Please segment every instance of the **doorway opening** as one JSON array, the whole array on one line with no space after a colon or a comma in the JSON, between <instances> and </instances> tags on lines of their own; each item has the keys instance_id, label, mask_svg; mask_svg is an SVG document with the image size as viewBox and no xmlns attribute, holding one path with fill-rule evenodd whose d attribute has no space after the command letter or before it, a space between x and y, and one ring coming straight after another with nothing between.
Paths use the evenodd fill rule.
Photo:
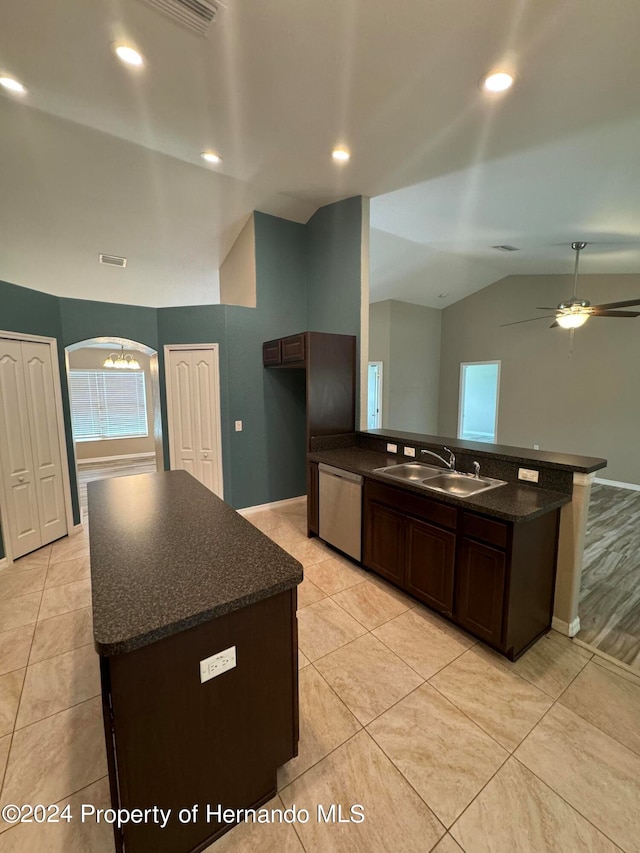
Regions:
<instances>
[{"instance_id":1,"label":"doorway opening","mask_svg":"<svg viewBox=\"0 0 640 853\"><path fill-rule=\"evenodd\" d=\"M378 361L368 363L368 396L367 429L378 429L382 427L382 390L383 362Z\"/></svg>"},{"instance_id":2,"label":"doorway opening","mask_svg":"<svg viewBox=\"0 0 640 853\"><path fill-rule=\"evenodd\" d=\"M459 413L458 424L458 438L468 440L489 443L497 443L497 430L500 372L500 361L486 362L462 363L460 375Z\"/></svg>"},{"instance_id":3,"label":"doorway opening","mask_svg":"<svg viewBox=\"0 0 640 853\"><path fill-rule=\"evenodd\" d=\"M100 337L82 341L66 347L66 363L72 421L79 500L81 516L87 513L87 483L93 480L153 472L164 468L157 351L141 343L118 337Z\"/></svg>"}]
</instances>

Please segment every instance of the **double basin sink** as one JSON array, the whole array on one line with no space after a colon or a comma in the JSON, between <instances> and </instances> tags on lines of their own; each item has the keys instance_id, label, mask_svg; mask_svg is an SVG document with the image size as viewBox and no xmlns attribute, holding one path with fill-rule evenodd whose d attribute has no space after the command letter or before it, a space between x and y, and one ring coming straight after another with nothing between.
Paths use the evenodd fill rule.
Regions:
<instances>
[{"instance_id":1,"label":"double basin sink","mask_svg":"<svg viewBox=\"0 0 640 853\"><path fill-rule=\"evenodd\" d=\"M438 492L460 498L465 498L506 484L506 481L451 471L417 462L410 462L374 469L373 473L398 481L430 491Z\"/></svg>"}]
</instances>

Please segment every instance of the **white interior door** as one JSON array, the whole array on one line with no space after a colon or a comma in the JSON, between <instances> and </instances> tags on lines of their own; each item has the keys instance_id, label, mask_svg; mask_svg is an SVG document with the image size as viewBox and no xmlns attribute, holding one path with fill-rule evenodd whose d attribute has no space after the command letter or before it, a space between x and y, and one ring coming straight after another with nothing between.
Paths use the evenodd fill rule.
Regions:
<instances>
[{"instance_id":1,"label":"white interior door","mask_svg":"<svg viewBox=\"0 0 640 853\"><path fill-rule=\"evenodd\" d=\"M12 558L16 559L66 534L67 526L52 370L50 345L13 340L0 339L0 461L7 512L4 535L9 537Z\"/></svg>"},{"instance_id":2,"label":"white interior door","mask_svg":"<svg viewBox=\"0 0 640 853\"><path fill-rule=\"evenodd\" d=\"M171 469L185 469L221 498L223 493L221 451L218 355L217 344L192 349L165 347L167 386L167 400L169 420L169 440Z\"/></svg>"},{"instance_id":3,"label":"white interior door","mask_svg":"<svg viewBox=\"0 0 640 853\"><path fill-rule=\"evenodd\" d=\"M21 342L23 358L27 408L29 416L34 478L37 492L42 546L67 534L66 512L54 390L54 381L51 348L47 343Z\"/></svg>"}]
</instances>

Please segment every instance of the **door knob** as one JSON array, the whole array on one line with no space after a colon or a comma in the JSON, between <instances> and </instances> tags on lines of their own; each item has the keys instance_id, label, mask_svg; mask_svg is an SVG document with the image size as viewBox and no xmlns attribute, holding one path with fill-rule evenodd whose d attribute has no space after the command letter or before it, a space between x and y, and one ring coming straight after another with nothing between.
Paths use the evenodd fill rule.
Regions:
<instances>
[{"instance_id":1,"label":"door knob","mask_svg":"<svg viewBox=\"0 0 640 853\"><path fill-rule=\"evenodd\" d=\"M24 476L20 476L18 479L20 483L24 482Z\"/></svg>"}]
</instances>

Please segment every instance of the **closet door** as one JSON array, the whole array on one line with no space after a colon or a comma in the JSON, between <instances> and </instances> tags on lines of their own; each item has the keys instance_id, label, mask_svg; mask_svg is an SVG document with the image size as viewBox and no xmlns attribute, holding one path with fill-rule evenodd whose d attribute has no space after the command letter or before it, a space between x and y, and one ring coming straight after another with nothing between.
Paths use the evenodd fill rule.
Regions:
<instances>
[{"instance_id":1,"label":"closet door","mask_svg":"<svg viewBox=\"0 0 640 853\"><path fill-rule=\"evenodd\" d=\"M54 391L54 380L51 348L47 343L21 342L27 407L29 417L34 480L36 489L42 546L65 535L67 531L59 438Z\"/></svg>"},{"instance_id":2,"label":"closet door","mask_svg":"<svg viewBox=\"0 0 640 853\"><path fill-rule=\"evenodd\" d=\"M0 466L7 509L4 536L9 538L12 558L16 559L66 534L67 527L54 387L54 379L51 349L48 344L4 339L0 339Z\"/></svg>"},{"instance_id":3,"label":"closet door","mask_svg":"<svg viewBox=\"0 0 640 853\"><path fill-rule=\"evenodd\" d=\"M171 469L185 469L211 490L222 498L222 484L219 387L217 356L217 347L210 348L168 350L166 359L170 457Z\"/></svg>"},{"instance_id":4,"label":"closet door","mask_svg":"<svg viewBox=\"0 0 640 853\"><path fill-rule=\"evenodd\" d=\"M4 535L10 539L12 557L16 559L40 547L43 543L41 534L37 492L34 473L21 346L19 341L0 339L0 459L7 510Z\"/></svg>"}]
</instances>

